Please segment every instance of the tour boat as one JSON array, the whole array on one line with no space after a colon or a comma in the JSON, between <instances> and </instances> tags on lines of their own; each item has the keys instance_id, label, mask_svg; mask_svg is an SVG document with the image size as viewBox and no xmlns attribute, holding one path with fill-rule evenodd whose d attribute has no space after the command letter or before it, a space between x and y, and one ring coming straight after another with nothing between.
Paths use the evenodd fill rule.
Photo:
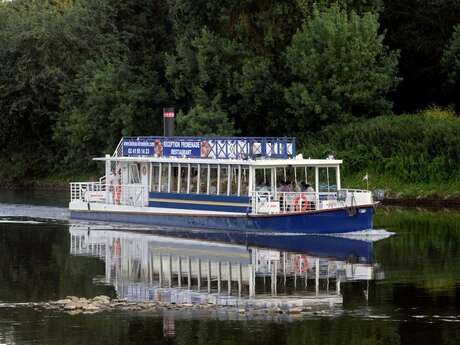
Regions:
<instances>
[{"instance_id":1,"label":"tour boat","mask_svg":"<svg viewBox=\"0 0 460 345\"><path fill-rule=\"evenodd\" d=\"M72 219L123 222L166 226L253 232L327 234L359 231L372 228L373 209L375 205L370 191L341 188L340 169L342 161L331 156L325 159L303 158L302 154L296 154L296 138L278 137L150 137L123 137L113 154L93 159L105 162L105 175L95 182L74 182L70 184L71 198L69 206Z\"/></svg>"}]
</instances>

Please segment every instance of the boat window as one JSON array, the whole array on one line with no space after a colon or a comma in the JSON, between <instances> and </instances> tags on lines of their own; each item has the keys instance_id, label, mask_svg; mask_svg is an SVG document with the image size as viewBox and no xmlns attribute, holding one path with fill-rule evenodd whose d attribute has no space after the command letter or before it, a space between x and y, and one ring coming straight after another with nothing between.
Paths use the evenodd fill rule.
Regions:
<instances>
[{"instance_id":1,"label":"boat window","mask_svg":"<svg viewBox=\"0 0 460 345\"><path fill-rule=\"evenodd\" d=\"M178 191L178 184L179 180L178 178L179 170L179 166L175 164L173 165L171 165L171 169L170 184L169 192L173 193L177 193Z\"/></svg>"},{"instance_id":2,"label":"boat window","mask_svg":"<svg viewBox=\"0 0 460 345\"><path fill-rule=\"evenodd\" d=\"M313 167L304 167L305 171L305 175L306 183L311 185L314 189L315 187L315 168Z\"/></svg>"},{"instance_id":3,"label":"boat window","mask_svg":"<svg viewBox=\"0 0 460 345\"><path fill-rule=\"evenodd\" d=\"M271 191L271 169L269 168L263 168L261 169L255 169L255 190L258 191Z\"/></svg>"},{"instance_id":4,"label":"boat window","mask_svg":"<svg viewBox=\"0 0 460 345\"><path fill-rule=\"evenodd\" d=\"M187 193L187 187L188 173L189 165L187 164L181 164L180 167L180 179L179 181L180 187L179 189L180 193Z\"/></svg>"},{"instance_id":5,"label":"boat window","mask_svg":"<svg viewBox=\"0 0 460 345\"><path fill-rule=\"evenodd\" d=\"M305 167L303 166L297 166L299 167L295 167L295 179L296 184L300 186L300 185L303 181L304 183L306 182L305 175L306 174Z\"/></svg>"},{"instance_id":6,"label":"boat window","mask_svg":"<svg viewBox=\"0 0 460 345\"><path fill-rule=\"evenodd\" d=\"M282 183L287 181L287 177L286 168L284 167L277 167L276 170L276 180L278 185L281 185Z\"/></svg>"},{"instance_id":7,"label":"boat window","mask_svg":"<svg viewBox=\"0 0 460 345\"><path fill-rule=\"evenodd\" d=\"M232 165L229 171L230 177L230 195L238 195L238 186L239 170L240 166Z\"/></svg>"},{"instance_id":8,"label":"boat window","mask_svg":"<svg viewBox=\"0 0 460 345\"><path fill-rule=\"evenodd\" d=\"M218 178L218 166L216 165L211 165L210 170L210 176L209 189L209 193L207 193L211 195L215 195L217 194Z\"/></svg>"},{"instance_id":9,"label":"boat window","mask_svg":"<svg viewBox=\"0 0 460 345\"><path fill-rule=\"evenodd\" d=\"M323 168L318 168L319 182L319 192L333 192L337 190L336 177L336 168L334 167L325 167Z\"/></svg>"},{"instance_id":10,"label":"boat window","mask_svg":"<svg viewBox=\"0 0 460 345\"><path fill-rule=\"evenodd\" d=\"M244 196L249 194L249 168L247 167L242 167L241 170L241 176L240 195Z\"/></svg>"},{"instance_id":11,"label":"boat window","mask_svg":"<svg viewBox=\"0 0 460 345\"><path fill-rule=\"evenodd\" d=\"M159 184L160 166L157 164L152 164L151 169L151 178L150 191L154 192L158 192L159 190Z\"/></svg>"},{"instance_id":12,"label":"boat window","mask_svg":"<svg viewBox=\"0 0 460 345\"><path fill-rule=\"evenodd\" d=\"M219 194L222 195L228 195L228 189L229 183L228 185L229 173L229 166L225 166L224 165L220 166L220 172L219 181L220 179Z\"/></svg>"},{"instance_id":13,"label":"boat window","mask_svg":"<svg viewBox=\"0 0 460 345\"><path fill-rule=\"evenodd\" d=\"M207 194L208 190L207 191L208 181L208 166L207 164L205 165L200 165L200 179L199 183L200 183L199 189L199 193L202 194Z\"/></svg>"},{"instance_id":14,"label":"boat window","mask_svg":"<svg viewBox=\"0 0 460 345\"><path fill-rule=\"evenodd\" d=\"M169 164L167 164L163 163L162 165L161 163L161 183L160 181L161 188L161 192L168 192L168 188L169 170Z\"/></svg>"},{"instance_id":15,"label":"boat window","mask_svg":"<svg viewBox=\"0 0 460 345\"><path fill-rule=\"evenodd\" d=\"M190 168L190 186L189 193L197 193L198 173L198 165L194 164L192 164Z\"/></svg>"},{"instance_id":16,"label":"boat window","mask_svg":"<svg viewBox=\"0 0 460 345\"><path fill-rule=\"evenodd\" d=\"M129 184L139 184L140 182L139 168L138 164L134 163L135 164L131 164L130 163L128 172L129 176Z\"/></svg>"}]
</instances>

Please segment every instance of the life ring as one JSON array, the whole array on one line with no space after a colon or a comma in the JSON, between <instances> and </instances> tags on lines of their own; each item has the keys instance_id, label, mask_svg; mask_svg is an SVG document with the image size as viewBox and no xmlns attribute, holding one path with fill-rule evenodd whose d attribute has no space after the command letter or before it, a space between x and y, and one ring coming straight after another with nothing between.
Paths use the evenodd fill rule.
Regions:
<instances>
[{"instance_id":1,"label":"life ring","mask_svg":"<svg viewBox=\"0 0 460 345\"><path fill-rule=\"evenodd\" d=\"M309 208L308 200L306 196L302 194L300 194L300 195L294 198L292 202L293 206L293 207L295 211L306 212Z\"/></svg>"},{"instance_id":2,"label":"life ring","mask_svg":"<svg viewBox=\"0 0 460 345\"><path fill-rule=\"evenodd\" d=\"M307 272L308 268L308 260L306 256L304 255L296 255L294 262L295 268L297 272L303 273Z\"/></svg>"}]
</instances>

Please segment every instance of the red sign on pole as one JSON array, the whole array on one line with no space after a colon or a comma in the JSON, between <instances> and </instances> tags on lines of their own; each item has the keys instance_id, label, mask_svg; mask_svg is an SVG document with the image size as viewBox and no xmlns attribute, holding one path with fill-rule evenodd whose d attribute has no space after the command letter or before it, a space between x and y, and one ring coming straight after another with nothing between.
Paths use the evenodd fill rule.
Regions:
<instances>
[{"instance_id":1,"label":"red sign on pole","mask_svg":"<svg viewBox=\"0 0 460 345\"><path fill-rule=\"evenodd\" d=\"M174 118L175 116L174 108L163 108L163 114L164 118Z\"/></svg>"}]
</instances>

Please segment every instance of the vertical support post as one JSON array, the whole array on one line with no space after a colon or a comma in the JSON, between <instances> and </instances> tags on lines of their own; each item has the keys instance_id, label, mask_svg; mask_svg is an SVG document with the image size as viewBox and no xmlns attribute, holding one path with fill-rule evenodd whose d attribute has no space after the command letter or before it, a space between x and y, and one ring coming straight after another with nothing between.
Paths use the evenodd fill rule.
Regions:
<instances>
[{"instance_id":1,"label":"vertical support post","mask_svg":"<svg viewBox=\"0 0 460 345\"><path fill-rule=\"evenodd\" d=\"M294 289L298 288L297 287L297 273L294 267Z\"/></svg>"},{"instance_id":2,"label":"vertical support post","mask_svg":"<svg viewBox=\"0 0 460 345\"><path fill-rule=\"evenodd\" d=\"M319 262L320 262L319 258L316 258L315 263L315 268L316 272L315 277L315 292L318 297L319 294L319 283L320 271Z\"/></svg>"},{"instance_id":3,"label":"vertical support post","mask_svg":"<svg viewBox=\"0 0 460 345\"><path fill-rule=\"evenodd\" d=\"M163 259L161 253L159 256L159 286L162 287L163 279Z\"/></svg>"},{"instance_id":4,"label":"vertical support post","mask_svg":"<svg viewBox=\"0 0 460 345\"><path fill-rule=\"evenodd\" d=\"M191 165L192 164L188 163L187 180L187 194L191 193L190 192L190 187L191 171Z\"/></svg>"},{"instance_id":5,"label":"vertical support post","mask_svg":"<svg viewBox=\"0 0 460 345\"><path fill-rule=\"evenodd\" d=\"M228 295L232 294L231 293L231 289L232 275L232 271L231 262L228 262Z\"/></svg>"},{"instance_id":6,"label":"vertical support post","mask_svg":"<svg viewBox=\"0 0 460 345\"><path fill-rule=\"evenodd\" d=\"M111 155L106 154L105 157L106 157L105 166L105 202L106 204L110 203L110 198L109 191L110 183L111 165L111 161L109 160L110 156Z\"/></svg>"},{"instance_id":7,"label":"vertical support post","mask_svg":"<svg viewBox=\"0 0 460 345\"><path fill-rule=\"evenodd\" d=\"M151 276L150 283L153 283L154 279L154 273L155 275L154 268L154 255L152 254L150 258L151 268Z\"/></svg>"},{"instance_id":8,"label":"vertical support post","mask_svg":"<svg viewBox=\"0 0 460 345\"><path fill-rule=\"evenodd\" d=\"M201 164L199 163L197 163L197 187L196 194L199 194L200 192L200 185L201 181L200 183L201 171Z\"/></svg>"},{"instance_id":9,"label":"vertical support post","mask_svg":"<svg viewBox=\"0 0 460 345\"><path fill-rule=\"evenodd\" d=\"M162 163L159 163L159 175L158 188L158 192L163 192L162 187Z\"/></svg>"},{"instance_id":10,"label":"vertical support post","mask_svg":"<svg viewBox=\"0 0 460 345\"><path fill-rule=\"evenodd\" d=\"M341 293L341 280L339 275L337 273L336 282L336 287L337 295L340 295Z\"/></svg>"},{"instance_id":11,"label":"vertical support post","mask_svg":"<svg viewBox=\"0 0 460 345\"><path fill-rule=\"evenodd\" d=\"M191 261L190 257L187 258L188 262L188 269L187 274L188 282L187 280L188 286L188 290L192 289L191 288Z\"/></svg>"},{"instance_id":12,"label":"vertical support post","mask_svg":"<svg viewBox=\"0 0 460 345\"><path fill-rule=\"evenodd\" d=\"M237 190L237 195L240 196L241 194L241 172L242 168L240 164L238 167L238 173Z\"/></svg>"},{"instance_id":13,"label":"vertical support post","mask_svg":"<svg viewBox=\"0 0 460 345\"><path fill-rule=\"evenodd\" d=\"M210 190L210 170L211 166L209 163L207 166L207 190L206 194L209 194Z\"/></svg>"},{"instance_id":14,"label":"vertical support post","mask_svg":"<svg viewBox=\"0 0 460 345\"><path fill-rule=\"evenodd\" d=\"M199 292L201 289L201 260L202 259L198 258L197 266L198 270L197 279L197 288Z\"/></svg>"},{"instance_id":15,"label":"vertical support post","mask_svg":"<svg viewBox=\"0 0 460 345\"><path fill-rule=\"evenodd\" d=\"M171 191L171 169L172 171L171 163L168 163L168 189L167 189L169 194Z\"/></svg>"},{"instance_id":16,"label":"vertical support post","mask_svg":"<svg viewBox=\"0 0 460 345\"><path fill-rule=\"evenodd\" d=\"M178 258L178 287L181 288L182 280L182 261L180 255Z\"/></svg>"},{"instance_id":17,"label":"vertical support post","mask_svg":"<svg viewBox=\"0 0 460 345\"><path fill-rule=\"evenodd\" d=\"M337 165L336 170L336 182L337 190L341 190L341 180L340 171L340 167L341 166Z\"/></svg>"},{"instance_id":18,"label":"vertical support post","mask_svg":"<svg viewBox=\"0 0 460 345\"><path fill-rule=\"evenodd\" d=\"M286 273L287 267L287 262L286 253L284 250L283 255L283 272L284 282L284 286L286 286L287 278L287 271Z\"/></svg>"},{"instance_id":19,"label":"vertical support post","mask_svg":"<svg viewBox=\"0 0 460 345\"><path fill-rule=\"evenodd\" d=\"M231 177L232 167L233 166L229 165L227 167L227 188L226 195L230 195L231 193Z\"/></svg>"},{"instance_id":20,"label":"vertical support post","mask_svg":"<svg viewBox=\"0 0 460 345\"><path fill-rule=\"evenodd\" d=\"M248 268L249 288L249 297L253 298L254 296L255 298L255 269L253 265L254 264L251 264L247 266Z\"/></svg>"},{"instance_id":21,"label":"vertical support post","mask_svg":"<svg viewBox=\"0 0 460 345\"><path fill-rule=\"evenodd\" d=\"M218 292L220 295L221 289L221 261L219 261L218 264L217 280L218 286Z\"/></svg>"},{"instance_id":22,"label":"vertical support post","mask_svg":"<svg viewBox=\"0 0 460 345\"><path fill-rule=\"evenodd\" d=\"M320 209L319 200L319 168L317 167L315 167L315 190L316 208L317 210Z\"/></svg>"},{"instance_id":23,"label":"vertical support post","mask_svg":"<svg viewBox=\"0 0 460 345\"><path fill-rule=\"evenodd\" d=\"M249 177L248 181L249 183L249 187L248 185L250 195L252 195L252 194L254 190L254 168L251 166L249 166Z\"/></svg>"},{"instance_id":24,"label":"vertical support post","mask_svg":"<svg viewBox=\"0 0 460 345\"><path fill-rule=\"evenodd\" d=\"M319 168L317 167L315 167L315 190L318 194L319 190Z\"/></svg>"},{"instance_id":25,"label":"vertical support post","mask_svg":"<svg viewBox=\"0 0 460 345\"><path fill-rule=\"evenodd\" d=\"M178 166L177 183L177 191L175 192L180 193L181 183L181 165L179 162Z\"/></svg>"},{"instance_id":26,"label":"vertical support post","mask_svg":"<svg viewBox=\"0 0 460 345\"><path fill-rule=\"evenodd\" d=\"M308 286L308 267L305 271L305 290Z\"/></svg>"},{"instance_id":27,"label":"vertical support post","mask_svg":"<svg viewBox=\"0 0 460 345\"><path fill-rule=\"evenodd\" d=\"M172 257L173 256L169 255L168 260L168 272L169 280L168 284L171 289L172 285Z\"/></svg>"},{"instance_id":28,"label":"vertical support post","mask_svg":"<svg viewBox=\"0 0 460 345\"><path fill-rule=\"evenodd\" d=\"M238 296L241 297L242 293L242 266L240 262L239 266L238 277Z\"/></svg>"},{"instance_id":29,"label":"vertical support post","mask_svg":"<svg viewBox=\"0 0 460 345\"><path fill-rule=\"evenodd\" d=\"M220 195L220 179L221 171L221 167L220 163L217 167L217 182L216 195Z\"/></svg>"},{"instance_id":30,"label":"vertical support post","mask_svg":"<svg viewBox=\"0 0 460 345\"><path fill-rule=\"evenodd\" d=\"M211 262L208 258L207 265L207 281L208 289L208 293L211 293Z\"/></svg>"}]
</instances>

